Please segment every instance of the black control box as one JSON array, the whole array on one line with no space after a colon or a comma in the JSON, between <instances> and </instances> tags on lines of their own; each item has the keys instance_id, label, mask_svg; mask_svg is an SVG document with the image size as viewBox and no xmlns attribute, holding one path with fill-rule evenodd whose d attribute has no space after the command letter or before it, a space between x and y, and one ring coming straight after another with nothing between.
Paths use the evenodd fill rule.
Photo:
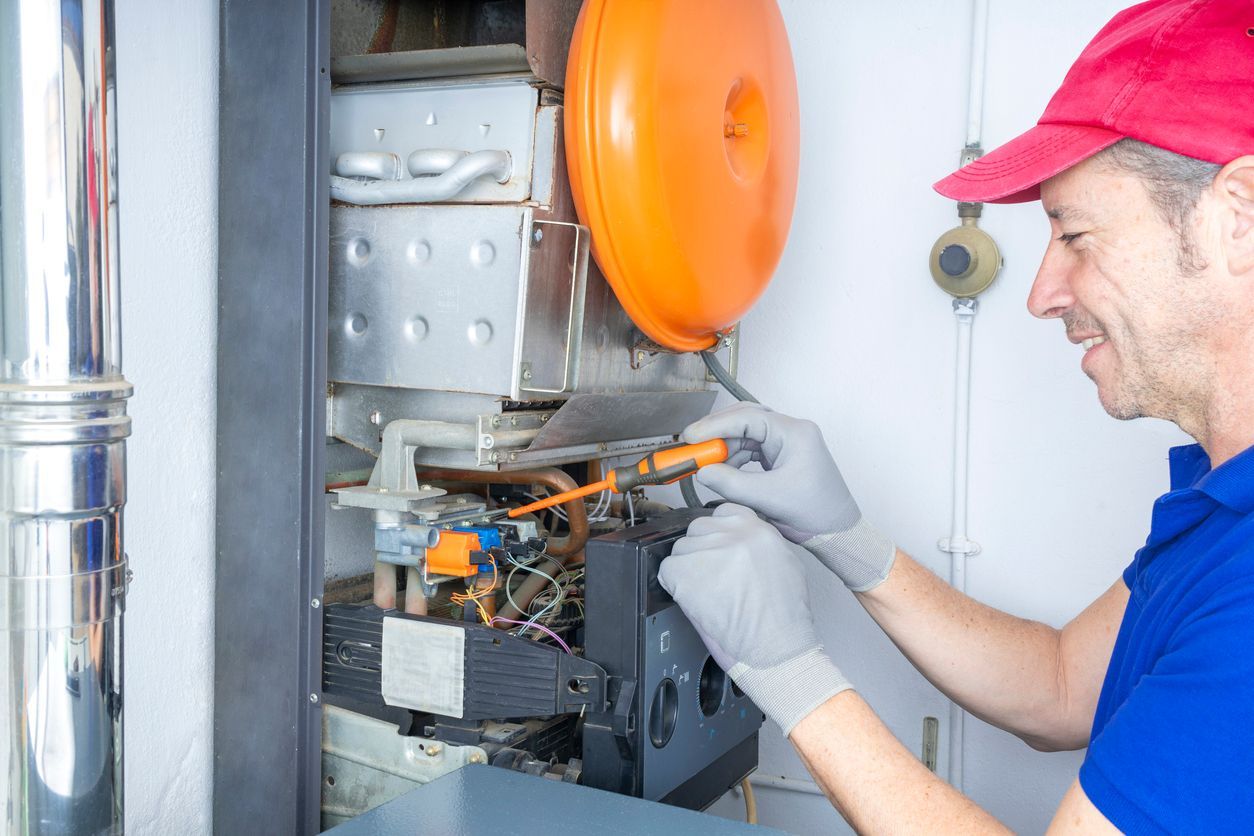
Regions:
<instances>
[{"instance_id":1,"label":"black control box","mask_svg":"<svg viewBox=\"0 0 1254 836\"><path fill-rule=\"evenodd\" d=\"M757 767L758 731L765 717L733 683L712 659L695 629L656 579L659 566L691 521L708 510L676 510L635 526L590 540L586 548L586 658L602 666L609 676L609 708L604 712L589 712L583 729L584 783L590 786L693 809L705 809Z\"/></svg>"}]
</instances>

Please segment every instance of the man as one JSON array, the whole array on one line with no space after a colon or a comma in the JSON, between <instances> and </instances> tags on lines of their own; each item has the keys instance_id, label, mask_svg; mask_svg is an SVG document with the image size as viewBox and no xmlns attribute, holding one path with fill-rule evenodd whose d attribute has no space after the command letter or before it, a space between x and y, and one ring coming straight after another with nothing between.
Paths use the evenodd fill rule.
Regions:
<instances>
[{"instance_id":1,"label":"man","mask_svg":"<svg viewBox=\"0 0 1254 836\"><path fill-rule=\"evenodd\" d=\"M1171 451L1171 491L1156 502L1148 542L1110 589L1061 630L996 611L952 590L864 520L815 425L744 404L689 426L683 440L730 439L731 459L700 471L699 481L731 501L692 525L662 567L660 579L705 637L715 659L784 731L834 805L860 832L1002 831L998 822L926 769L883 725L820 646L808 607L800 544L840 578L899 648L929 680L966 710L1043 750L1089 749L1057 812L1050 832L1225 832L1249 829L1254 818L1254 265L1254 5L1248 0L1155 0L1119 13L1085 50L1035 128L936 184L948 198L977 202L1042 201L1053 232L1027 303L1034 316L1063 320L1068 339L1086 349L1081 362L1107 412L1120 420L1152 415L1173 421L1199 443Z\"/></svg>"}]
</instances>

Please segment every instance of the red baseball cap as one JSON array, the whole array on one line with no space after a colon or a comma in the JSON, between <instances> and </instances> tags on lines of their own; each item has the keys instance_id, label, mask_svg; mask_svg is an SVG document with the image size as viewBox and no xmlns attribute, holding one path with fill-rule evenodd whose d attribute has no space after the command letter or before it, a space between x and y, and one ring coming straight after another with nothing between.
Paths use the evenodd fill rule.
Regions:
<instances>
[{"instance_id":1,"label":"red baseball cap","mask_svg":"<svg viewBox=\"0 0 1254 836\"><path fill-rule=\"evenodd\" d=\"M1074 63L1036 126L936 183L934 189L950 199L967 202L1016 203L1040 199L1040 183L1127 137L1171 151L1221 165L1254 151L1254 4L1249 0L1151 0L1120 12L1097 34Z\"/></svg>"}]
</instances>

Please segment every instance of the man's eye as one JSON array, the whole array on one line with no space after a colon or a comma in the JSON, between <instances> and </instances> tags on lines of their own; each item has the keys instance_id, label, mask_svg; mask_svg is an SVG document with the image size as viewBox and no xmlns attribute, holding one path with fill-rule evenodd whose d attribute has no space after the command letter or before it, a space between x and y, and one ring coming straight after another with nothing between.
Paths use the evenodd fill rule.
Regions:
<instances>
[{"instance_id":1,"label":"man's eye","mask_svg":"<svg viewBox=\"0 0 1254 836\"><path fill-rule=\"evenodd\" d=\"M1059 236L1057 240L1064 243L1064 245L1070 246L1075 241L1085 233L1081 232L1076 233L1064 233Z\"/></svg>"}]
</instances>

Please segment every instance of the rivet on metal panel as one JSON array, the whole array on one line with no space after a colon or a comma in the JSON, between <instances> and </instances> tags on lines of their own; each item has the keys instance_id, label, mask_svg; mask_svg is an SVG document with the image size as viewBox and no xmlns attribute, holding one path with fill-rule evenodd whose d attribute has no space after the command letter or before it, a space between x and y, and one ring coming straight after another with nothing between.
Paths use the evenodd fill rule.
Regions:
<instances>
[{"instance_id":1,"label":"rivet on metal panel","mask_svg":"<svg viewBox=\"0 0 1254 836\"><path fill-rule=\"evenodd\" d=\"M309 701L313 704L318 704L320 701L320 696L316 693L309 693Z\"/></svg>"},{"instance_id":2,"label":"rivet on metal panel","mask_svg":"<svg viewBox=\"0 0 1254 836\"><path fill-rule=\"evenodd\" d=\"M486 320L481 320L476 321L469 326L467 330L467 336L469 341L473 344L479 346L485 345L491 341L493 334L493 329L491 323Z\"/></svg>"},{"instance_id":3,"label":"rivet on metal panel","mask_svg":"<svg viewBox=\"0 0 1254 836\"><path fill-rule=\"evenodd\" d=\"M382 425L382 413L376 409L370 412L368 418L369 422L373 425L378 426Z\"/></svg>"},{"instance_id":4,"label":"rivet on metal panel","mask_svg":"<svg viewBox=\"0 0 1254 836\"><path fill-rule=\"evenodd\" d=\"M485 449L491 449L495 444L495 440L493 436L486 434L480 437L480 446Z\"/></svg>"},{"instance_id":5,"label":"rivet on metal panel","mask_svg":"<svg viewBox=\"0 0 1254 836\"><path fill-rule=\"evenodd\" d=\"M471 261L476 265L482 267L490 265L495 259L496 253L496 249L493 244L486 240L481 240L474 245L471 252Z\"/></svg>"},{"instance_id":6,"label":"rivet on metal panel","mask_svg":"<svg viewBox=\"0 0 1254 836\"><path fill-rule=\"evenodd\" d=\"M532 380L532 372L529 363L521 364L521 371L520 375L522 380L527 381Z\"/></svg>"},{"instance_id":7,"label":"rivet on metal panel","mask_svg":"<svg viewBox=\"0 0 1254 836\"><path fill-rule=\"evenodd\" d=\"M440 755L443 750L443 748L441 744L437 742L427 743L424 749L426 755L430 757L436 757Z\"/></svg>"},{"instance_id":8,"label":"rivet on metal panel","mask_svg":"<svg viewBox=\"0 0 1254 836\"><path fill-rule=\"evenodd\" d=\"M532 247L534 248L540 245L544 237L543 232L539 227L533 229L532 238Z\"/></svg>"},{"instance_id":9,"label":"rivet on metal panel","mask_svg":"<svg viewBox=\"0 0 1254 836\"><path fill-rule=\"evenodd\" d=\"M321 604L321 600L316 597L311 600L310 604L311 608L316 609L320 608Z\"/></svg>"},{"instance_id":10,"label":"rivet on metal panel","mask_svg":"<svg viewBox=\"0 0 1254 836\"><path fill-rule=\"evenodd\" d=\"M432 252L430 243L425 240L411 242L406 249L406 256L408 261L414 265L420 265L430 260Z\"/></svg>"},{"instance_id":11,"label":"rivet on metal panel","mask_svg":"<svg viewBox=\"0 0 1254 836\"><path fill-rule=\"evenodd\" d=\"M519 455L515 452L511 452L509 455L509 460L512 461L510 462L517 461Z\"/></svg>"}]
</instances>

